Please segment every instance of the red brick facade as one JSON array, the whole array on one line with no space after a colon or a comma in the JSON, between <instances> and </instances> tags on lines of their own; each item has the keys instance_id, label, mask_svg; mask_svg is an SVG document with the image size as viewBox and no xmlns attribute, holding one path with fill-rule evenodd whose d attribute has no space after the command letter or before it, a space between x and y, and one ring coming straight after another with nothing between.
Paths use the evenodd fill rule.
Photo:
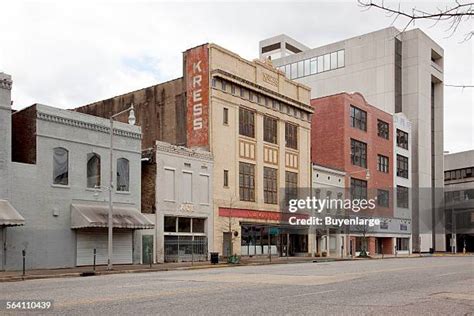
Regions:
<instances>
[{"instance_id":1,"label":"red brick facade","mask_svg":"<svg viewBox=\"0 0 474 316\"><path fill-rule=\"evenodd\" d=\"M385 112L367 103L362 95L358 93L342 93L334 95L310 100L315 112L312 117L312 141L311 158L313 163L346 172L346 187L350 188L351 178L355 178L366 181L368 186L369 198L374 198L377 189L390 190L393 186L393 158L392 115ZM351 164L351 139L367 143L367 167L370 173L370 179L366 179L365 168ZM351 105L367 112L367 131L351 127L350 110ZM389 124L389 140L378 136L378 119ZM378 158L379 154L389 158L389 165L387 174L377 170ZM388 216L393 214L391 208L377 208L377 216ZM394 199L390 197L390 202Z\"/></svg>"}]
</instances>

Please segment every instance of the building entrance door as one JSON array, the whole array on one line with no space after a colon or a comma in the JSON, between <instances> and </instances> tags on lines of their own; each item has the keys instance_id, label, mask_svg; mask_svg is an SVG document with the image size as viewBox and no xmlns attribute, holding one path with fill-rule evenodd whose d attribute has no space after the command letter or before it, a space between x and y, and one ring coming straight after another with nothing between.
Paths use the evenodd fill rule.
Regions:
<instances>
[{"instance_id":1,"label":"building entrance door","mask_svg":"<svg viewBox=\"0 0 474 316\"><path fill-rule=\"evenodd\" d=\"M148 264L153 263L153 235L143 235L142 238L142 261L144 264Z\"/></svg>"},{"instance_id":2,"label":"building entrance door","mask_svg":"<svg viewBox=\"0 0 474 316\"><path fill-rule=\"evenodd\" d=\"M224 232L223 235L223 254L221 254L225 257L230 257L231 255L232 250L231 247L231 233L229 232Z\"/></svg>"}]
</instances>

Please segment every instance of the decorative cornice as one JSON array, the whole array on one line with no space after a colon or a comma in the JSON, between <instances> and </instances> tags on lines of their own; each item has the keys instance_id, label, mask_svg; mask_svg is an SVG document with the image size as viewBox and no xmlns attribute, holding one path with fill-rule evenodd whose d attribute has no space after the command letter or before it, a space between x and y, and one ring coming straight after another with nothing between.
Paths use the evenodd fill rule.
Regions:
<instances>
[{"instance_id":1,"label":"decorative cornice","mask_svg":"<svg viewBox=\"0 0 474 316\"><path fill-rule=\"evenodd\" d=\"M4 79L0 79L0 88L8 90L11 90L12 88L12 80L11 80L7 78L2 78Z\"/></svg>"},{"instance_id":2,"label":"decorative cornice","mask_svg":"<svg viewBox=\"0 0 474 316\"><path fill-rule=\"evenodd\" d=\"M164 152L178 155L183 156L200 159L212 161L213 157L211 153L206 151L192 149L180 146L173 145L168 143L158 141L157 143L156 141L156 150L160 152Z\"/></svg>"},{"instance_id":3,"label":"decorative cornice","mask_svg":"<svg viewBox=\"0 0 474 316\"><path fill-rule=\"evenodd\" d=\"M280 99L285 102L291 105L307 112L311 115L314 111L311 106L299 101L286 96L267 88L227 72L220 69L212 70L212 73L225 79L230 79L244 84L253 88L264 92L275 97Z\"/></svg>"},{"instance_id":4,"label":"decorative cornice","mask_svg":"<svg viewBox=\"0 0 474 316\"><path fill-rule=\"evenodd\" d=\"M37 111L37 119L74 127L90 130L98 132L105 133L109 134L111 128L101 125L63 117L43 112ZM114 135L130 138L137 139L141 139L141 134L137 133L114 128Z\"/></svg>"}]
</instances>

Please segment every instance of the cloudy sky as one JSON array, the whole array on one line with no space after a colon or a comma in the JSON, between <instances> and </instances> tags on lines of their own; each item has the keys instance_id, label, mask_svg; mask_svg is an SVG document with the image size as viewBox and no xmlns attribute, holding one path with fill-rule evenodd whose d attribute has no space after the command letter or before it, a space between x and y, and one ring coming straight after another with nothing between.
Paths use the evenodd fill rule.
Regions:
<instances>
[{"instance_id":1,"label":"cloudy sky","mask_svg":"<svg viewBox=\"0 0 474 316\"><path fill-rule=\"evenodd\" d=\"M364 12L355 1L313 1L309 2L281 1L186 2L120 1L25 1L4 1L0 6L0 71L12 74L14 82L13 95L15 109L20 109L37 102L63 108L71 108L178 77L182 75L181 52L193 46L207 42L215 42L249 59L258 57L258 41L278 34L285 33L311 47L315 47L390 26L393 21L382 12L374 9ZM445 51L445 84L474 85L473 56L474 39L468 42L461 43L466 33L473 29L473 22L462 24L454 36L448 37L447 24L418 23L415 27L420 27L432 38L443 46ZM456 152L474 148L474 98L473 88L464 89L445 87L445 150ZM415 7L432 11L436 5L446 6L449 2L435 4L431 1L413 2L402 2L402 8ZM407 20L399 20L394 24L401 29L405 26Z\"/></svg>"}]
</instances>

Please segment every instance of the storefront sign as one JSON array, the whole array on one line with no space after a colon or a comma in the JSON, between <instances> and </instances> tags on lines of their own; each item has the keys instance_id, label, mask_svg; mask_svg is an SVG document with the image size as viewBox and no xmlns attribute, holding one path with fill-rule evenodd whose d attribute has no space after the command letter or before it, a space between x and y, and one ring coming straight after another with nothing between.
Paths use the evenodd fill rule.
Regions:
<instances>
[{"instance_id":1,"label":"storefront sign","mask_svg":"<svg viewBox=\"0 0 474 316\"><path fill-rule=\"evenodd\" d=\"M187 99L187 147L194 148L192 147L208 148L209 140L209 58L209 52L207 44L188 50L185 54L185 71Z\"/></svg>"},{"instance_id":2,"label":"storefront sign","mask_svg":"<svg viewBox=\"0 0 474 316\"><path fill-rule=\"evenodd\" d=\"M280 221L281 217L281 213L272 211L262 211L245 209L229 208L219 208L219 216L225 217L246 218L258 219L263 220L267 220Z\"/></svg>"}]
</instances>

